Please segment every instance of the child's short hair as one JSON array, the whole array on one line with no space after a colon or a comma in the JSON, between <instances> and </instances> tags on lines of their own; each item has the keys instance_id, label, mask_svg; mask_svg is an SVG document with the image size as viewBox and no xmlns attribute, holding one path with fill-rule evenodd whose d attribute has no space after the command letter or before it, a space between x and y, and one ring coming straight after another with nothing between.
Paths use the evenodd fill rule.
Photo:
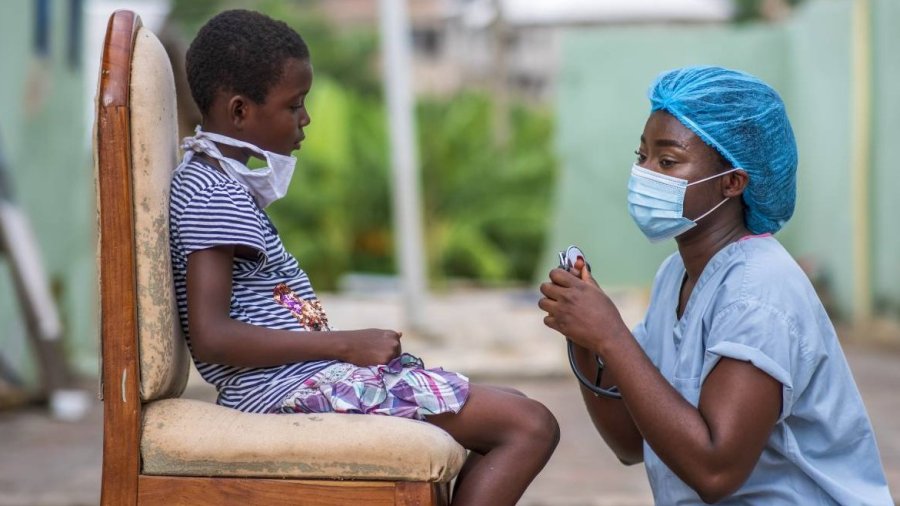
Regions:
<instances>
[{"instance_id":1,"label":"child's short hair","mask_svg":"<svg viewBox=\"0 0 900 506\"><path fill-rule=\"evenodd\" d=\"M229 10L214 16L200 30L188 49L186 56L186 70L191 93L201 113L207 114L217 92L222 90L244 95L257 103L264 103L267 92L280 80L285 61L290 58L309 60L309 50L301 36L282 21L275 20L260 13L244 10Z\"/></svg>"}]
</instances>

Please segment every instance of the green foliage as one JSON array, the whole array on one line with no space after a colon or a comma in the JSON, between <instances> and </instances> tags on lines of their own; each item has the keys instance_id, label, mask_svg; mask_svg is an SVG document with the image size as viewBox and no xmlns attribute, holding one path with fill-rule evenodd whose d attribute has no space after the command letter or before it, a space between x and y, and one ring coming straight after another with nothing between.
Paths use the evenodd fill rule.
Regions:
<instances>
[{"instance_id":1,"label":"green foliage","mask_svg":"<svg viewBox=\"0 0 900 506\"><path fill-rule=\"evenodd\" d=\"M223 0L173 0L169 16L172 19L177 21L182 31L191 39L205 22L216 13L224 9Z\"/></svg>"},{"instance_id":2,"label":"green foliage","mask_svg":"<svg viewBox=\"0 0 900 506\"><path fill-rule=\"evenodd\" d=\"M497 149L490 131L492 104L487 95L471 93L448 99L427 99L420 104L417 113L423 190L423 218L431 279L439 283L449 278L465 278L486 282L527 281L532 276L546 229L555 164L551 152L552 125L549 114L516 106L511 111L512 136L508 150ZM311 274L319 287L334 288L340 276L349 271L394 273L390 188L385 111L379 101L366 98L342 87L329 77L317 76L310 107L311 121L289 194L269 209L287 247Z\"/></svg>"},{"instance_id":3,"label":"green foliage","mask_svg":"<svg viewBox=\"0 0 900 506\"><path fill-rule=\"evenodd\" d=\"M393 266L390 231L391 221L388 189L385 121L383 109L379 101L366 98L343 87L329 77L317 75L309 103L312 124L306 129L307 139L298 155L299 161L288 195L271 206L270 213L280 232L286 247L311 274L317 285L323 288L334 288L339 277L347 271L391 272Z\"/></svg>"},{"instance_id":4,"label":"green foliage","mask_svg":"<svg viewBox=\"0 0 900 506\"><path fill-rule=\"evenodd\" d=\"M450 100L424 99L419 108L420 151L424 191L426 233L431 270L452 277L464 277L490 282L528 279L532 276L547 224L555 164L550 143L553 135L550 114L516 105L510 111L511 138L507 149L500 149L494 140L492 117L494 110L489 96L483 93L467 93Z\"/></svg>"},{"instance_id":5,"label":"green foliage","mask_svg":"<svg viewBox=\"0 0 900 506\"><path fill-rule=\"evenodd\" d=\"M300 32L309 45L315 71L313 90L307 100L311 121L288 195L267 209L287 248L308 272L319 289L334 289L343 273L352 272L395 273L387 125L380 80L373 70L377 68L377 38L373 32L337 32L314 10L314 2L260 0L239 5L244 8L255 8L285 22ZM439 284L450 278L464 278L490 283L531 280L542 245L548 217L555 164L551 146L554 130L549 112L514 103L509 110L510 140L503 149L493 139L494 104L486 92L472 92L449 98L420 99L417 109L423 197L423 221L431 282ZM232 6L228 3L206 0L201 4L176 0L175 13L186 13L195 30L214 12Z\"/></svg>"}]
</instances>

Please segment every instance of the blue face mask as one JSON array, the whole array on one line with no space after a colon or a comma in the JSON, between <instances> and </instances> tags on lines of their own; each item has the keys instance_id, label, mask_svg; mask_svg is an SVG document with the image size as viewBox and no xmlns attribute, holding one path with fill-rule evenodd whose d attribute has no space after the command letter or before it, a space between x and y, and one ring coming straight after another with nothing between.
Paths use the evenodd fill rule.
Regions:
<instances>
[{"instance_id":1,"label":"blue face mask","mask_svg":"<svg viewBox=\"0 0 900 506\"><path fill-rule=\"evenodd\" d=\"M662 174L646 169L634 163L628 185L628 207L630 215L643 233L653 243L677 237L695 226L699 220L711 213L727 201L727 197L707 212L693 220L683 217L684 198L687 187L719 177L740 169L736 168L690 183L686 180Z\"/></svg>"}]
</instances>

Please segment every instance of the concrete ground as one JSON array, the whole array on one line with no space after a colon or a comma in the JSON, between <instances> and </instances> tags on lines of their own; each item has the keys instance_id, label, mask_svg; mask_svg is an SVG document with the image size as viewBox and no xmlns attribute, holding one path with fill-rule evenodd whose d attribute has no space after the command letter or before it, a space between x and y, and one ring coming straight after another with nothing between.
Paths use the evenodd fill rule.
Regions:
<instances>
[{"instance_id":1,"label":"concrete ground","mask_svg":"<svg viewBox=\"0 0 900 506\"><path fill-rule=\"evenodd\" d=\"M533 483L519 504L525 505L592 506L613 505L632 506L653 504L643 467L622 467L596 434L582 407L575 381L568 372L563 339L541 326L541 313L536 307L536 292L458 290L448 294L432 296L427 305L425 331L403 335L404 349L423 357L427 365L439 365L468 374L474 381L509 385L546 404L556 415L562 430L561 443L547 467ZM98 504L102 437L100 402L94 402L86 416L78 422L55 421L44 408L36 406L0 411L0 506L58 506ZM844 346L874 426L894 500L900 500L900 396L895 392L900 384L900 352L857 345ZM323 302L332 322L344 329L368 327L403 328L399 301L389 293L366 296L323 294ZM627 322L635 322L645 303L643 293L613 293ZM207 399L213 398L212 389L193 375L185 396Z\"/></svg>"}]
</instances>

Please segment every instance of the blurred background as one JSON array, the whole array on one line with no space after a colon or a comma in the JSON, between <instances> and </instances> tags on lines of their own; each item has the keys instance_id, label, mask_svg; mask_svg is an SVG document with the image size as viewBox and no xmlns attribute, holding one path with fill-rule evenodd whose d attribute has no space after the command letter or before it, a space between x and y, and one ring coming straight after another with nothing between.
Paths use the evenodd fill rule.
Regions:
<instances>
[{"instance_id":1,"label":"blurred background","mask_svg":"<svg viewBox=\"0 0 900 506\"><path fill-rule=\"evenodd\" d=\"M630 324L642 316L653 274L675 244L650 245L630 220L625 203L627 177L648 111L646 88L660 71L688 64L716 64L752 72L774 86L785 100L801 152L796 215L777 236L808 273L839 330L873 420L893 493L900 498L900 423L892 420L900 405L891 390L900 384L900 227L895 223L900 176L892 156L893 135L900 131L900 2L891 0L411 0L390 3L385 0L7 0L0 4L0 227L0 504L94 504L99 497L100 405L94 398L98 368L98 319L94 183L91 145L100 50L110 12L122 8L134 10L166 46L175 69L181 136L190 134L200 119L184 83L183 54L196 31L211 15L228 8L257 9L296 28L310 46L316 79L308 103L312 119L289 194L268 209L286 245L308 273L338 327L394 327L406 330L405 348L432 363L519 388L551 406L563 423L563 445L522 503L533 504L649 504L649 490L641 468L620 468L590 427L567 369L563 341L541 325L537 286L555 264L556 251L576 243L588 254L599 282L610 291ZM400 43L410 60L391 67L383 3L403 6ZM397 108L386 88L406 90L410 109ZM397 118L413 125L413 138L397 142ZM204 385L195 382L187 395L210 396ZM398 152L409 154L412 164L398 171ZM50 479L21 470L49 469Z\"/></svg>"}]
</instances>

